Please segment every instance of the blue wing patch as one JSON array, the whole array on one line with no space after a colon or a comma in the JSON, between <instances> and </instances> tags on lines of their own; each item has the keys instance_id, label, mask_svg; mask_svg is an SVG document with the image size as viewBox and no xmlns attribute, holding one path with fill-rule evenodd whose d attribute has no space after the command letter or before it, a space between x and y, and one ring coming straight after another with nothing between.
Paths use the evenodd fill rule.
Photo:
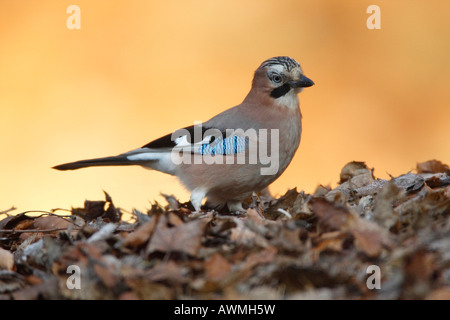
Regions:
<instances>
[{"instance_id":1,"label":"blue wing patch","mask_svg":"<svg viewBox=\"0 0 450 320\"><path fill-rule=\"evenodd\" d=\"M243 137L235 135L225 138L224 140L222 136L217 137L214 141L209 143L203 144L199 147L198 152L203 155L231 155L240 153L246 150L249 142L247 137Z\"/></svg>"}]
</instances>

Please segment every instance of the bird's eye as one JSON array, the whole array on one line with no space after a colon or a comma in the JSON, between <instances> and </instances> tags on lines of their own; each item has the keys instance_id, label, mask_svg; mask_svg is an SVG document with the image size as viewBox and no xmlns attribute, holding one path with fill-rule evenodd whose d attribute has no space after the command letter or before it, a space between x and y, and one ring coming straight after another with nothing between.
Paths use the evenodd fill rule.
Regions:
<instances>
[{"instance_id":1,"label":"bird's eye","mask_svg":"<svg viewBox=\"0 0 450 320\"><path fill-rule=\"evenodd\" d=\"M279 75L273 75L272 77L272 81L276 83L281 83L282 81L282 77Z\"/></svg>"}]
</instances>

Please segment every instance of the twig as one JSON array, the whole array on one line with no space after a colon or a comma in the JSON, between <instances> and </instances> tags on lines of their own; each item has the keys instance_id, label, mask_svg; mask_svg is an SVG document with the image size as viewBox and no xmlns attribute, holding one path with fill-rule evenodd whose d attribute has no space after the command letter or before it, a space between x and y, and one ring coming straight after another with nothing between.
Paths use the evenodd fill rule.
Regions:
<instances>
[{"instance_id":1,"label":"twig","mask_svg":"<svg viewBox=\"0 0 450 320\"><path fill-rule=\"evenodd\" d=\"M12 207L6 210L2 211L0 211L0 215L3 214L9 215L8 214L8 212L15 210L16 210L16 207L12 206Z\"/></svg>"},{"instance_id":2,"label":"twig","mask_svg":"<svg viewBox=\"0 0 450 320\"><path fill-rule=\"evenodd\" d=\"M67 230L67 228L55 228L51 229L36 229L18 230L4 229L0 229L0 233L4 232L5 233L36 233L43 232L41 233L60 231ZM81 228L74 228L75 230L79 230Z\"/></svg>"}]
</instances>

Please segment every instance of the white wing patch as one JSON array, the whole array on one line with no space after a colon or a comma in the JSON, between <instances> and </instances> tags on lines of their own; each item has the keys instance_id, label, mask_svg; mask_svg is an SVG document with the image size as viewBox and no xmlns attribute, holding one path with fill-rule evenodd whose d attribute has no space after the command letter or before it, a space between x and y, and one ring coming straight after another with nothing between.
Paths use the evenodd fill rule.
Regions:
<instances>
[{"instance_id":1,"label":"white wing patch","mask_svg":"<svg viewBox=\"0 0 450 320\"><path fill-rule=\"evenodd\" d=\"M191 144L187 139L187 135L183 135L175 139L175 141L174 141L177 147L187 147L192 146L192 142ZM194 145L199 144L209 143L210 140L212 136L210 135L208 136L207 136L201 141L194 144Z\"/></svg>"}]
</instances>

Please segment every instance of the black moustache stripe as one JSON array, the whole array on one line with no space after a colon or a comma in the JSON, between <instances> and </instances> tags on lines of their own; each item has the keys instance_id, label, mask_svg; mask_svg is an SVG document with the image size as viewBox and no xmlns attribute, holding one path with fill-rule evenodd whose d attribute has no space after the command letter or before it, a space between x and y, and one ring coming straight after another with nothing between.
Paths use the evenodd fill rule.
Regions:
<instances>
[{"instance_id":1,"label":"black moustache stripe","mask_svg":"<svg viewBox=\"0 0 450 320\"><path fill-rule=\"evenodd\" d=\"M290 85L287 83L286 83L281 86L272 90L270 94L270 96L274 98L275 99L283 96L288 93L291 89Z\"/></svg>"}]
</instances>

